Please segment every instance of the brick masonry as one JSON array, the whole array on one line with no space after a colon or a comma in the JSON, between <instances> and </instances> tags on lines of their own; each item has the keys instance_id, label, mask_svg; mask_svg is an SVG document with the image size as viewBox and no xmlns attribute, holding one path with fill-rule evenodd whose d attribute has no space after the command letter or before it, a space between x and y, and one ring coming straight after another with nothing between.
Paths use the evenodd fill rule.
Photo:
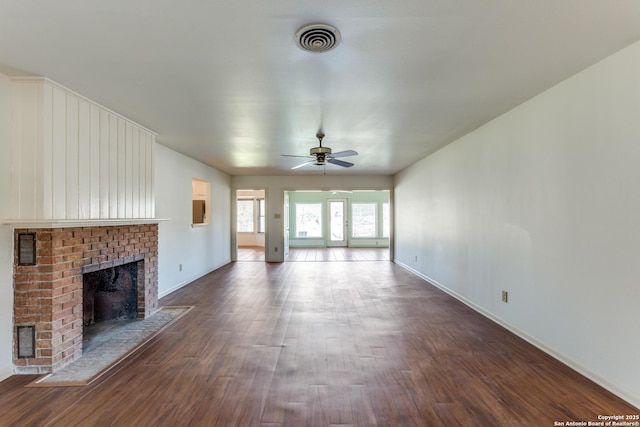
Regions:
<instances>
[{"instance_id":1,"label":"brick masonry","mask_svg":"<svg viewBox=\"0 0 640 427\"><path fill-rule=\"evenodd\" d=\"M79 358L82 354L83 312L83 273L138 261L138 318L144 318L158 309L157 268L158 240L158 224L136 225L54 228L16 229L14 235L14 363L17 373L28 374L50 373ZM29 326L35 325L36 342L34 358L18 358L17 337L17 326ZM18 235L22 233L35 233L36 247L36 265L18 265Z\"/></svg>"}]
</instances>

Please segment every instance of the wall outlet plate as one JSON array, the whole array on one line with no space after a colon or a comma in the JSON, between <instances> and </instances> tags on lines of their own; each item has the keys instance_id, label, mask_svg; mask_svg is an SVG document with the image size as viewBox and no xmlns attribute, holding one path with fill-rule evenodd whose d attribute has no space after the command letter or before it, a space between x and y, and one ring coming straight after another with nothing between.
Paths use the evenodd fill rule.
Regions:
<instances>
[{"instance_id":1,"label":"wall outlet plate","mask_svg":"<svg viewBox=\"0 0 640 427\"><path fill-rule=\"evenodd\" d=\"M502 301L506 303L508 303L508 291L503 290L502 293Z\"/></svg>"}]
</instances>

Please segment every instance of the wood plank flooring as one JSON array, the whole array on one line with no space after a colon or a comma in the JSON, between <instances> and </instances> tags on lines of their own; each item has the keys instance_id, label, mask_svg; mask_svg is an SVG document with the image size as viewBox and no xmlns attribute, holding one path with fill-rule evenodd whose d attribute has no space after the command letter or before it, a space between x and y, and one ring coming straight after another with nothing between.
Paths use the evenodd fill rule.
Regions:
<instances>
[{"instance_id":1,"label":"wood plank flooring","mask_svg":"<svg viewBox=\"0 0 640 427\"><path fill-rule=\"evenodd\" d=\"M290 248L289 253L285 258L285 261L292 262L310 262L353 261L389 261L389 248L357 248L335 247L329 247L327 248Z\"/></svg>"},{"instance_id":2,"label":"wood plank flooring","mask_svg":"<svg viewBox=\"0 0 640 427\"><path fill-rule=\"evenodd\" d=\"M242 262L265 262L265 251L264 247L237 247L237 261Z\"/></svg>"},{"instance_id":3,"label":"wood plank flooring","mask_svg":"<svg viewBox=\"0 0 640 427\"><path fill-rule=\"evenodd\" d=\"M335 247L328 248L290 248L289 253L284 260L288 262L298 262L321 261L325 262L338 261L390 261L389 248L357 248ZM237 252L237 261L242 262L265 262L264 248L260 247L238 247Z\"/></svg>"},{"instance_id":4,"label":"wood plank flooring","mask_svg":"<svg viewBox=\"0 0 640 427\"><path fill-rule=\"evenodd\" d=\"M193 309L149 343L113 373L91 386L62 388L26 388L34 376L14 376L0 383L0 426L430 426L553 426L555 421L597 421L598 415L637 414L638 410L417 277L390 262L355 261L351 262L296 262L278 263L236 262L223 267L161 300L161 305L195 305Z\"/></svg>"}]
</instances>

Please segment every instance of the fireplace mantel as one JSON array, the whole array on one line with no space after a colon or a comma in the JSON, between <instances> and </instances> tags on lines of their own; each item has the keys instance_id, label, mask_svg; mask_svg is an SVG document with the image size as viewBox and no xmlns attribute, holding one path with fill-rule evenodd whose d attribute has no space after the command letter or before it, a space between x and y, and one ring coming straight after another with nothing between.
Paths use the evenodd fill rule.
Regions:
<instances>
[{"instance_id":1,"label":"fireplace mantel","mask_svg":"<svg viewBox=\"0 0 640 427\"><path fill-rule=\"evenodd\" d=\"M143 218L139 219L67 219L35 220L26 220L22 219L10 220L0 220L0 224L12 226L15 228L54 228L77 227L113 226L126 225L136 225L157 224L161 222L170 221L170 219L148 218Z\"/></svg>"}]
</instances>

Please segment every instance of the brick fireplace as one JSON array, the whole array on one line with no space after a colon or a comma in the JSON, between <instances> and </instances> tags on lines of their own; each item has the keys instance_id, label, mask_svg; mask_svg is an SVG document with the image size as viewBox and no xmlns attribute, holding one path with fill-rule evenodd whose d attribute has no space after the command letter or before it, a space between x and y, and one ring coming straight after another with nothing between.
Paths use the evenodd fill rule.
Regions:
<instances>
[{"instance_id":1,"label":"brick fireplace","mask_svg":"<svg viewBox=\"0 0 640 427\"><path fill-rule=\"evenodd\" d=\"M158 309L157 268L158 224L136 224L100 226L53 228L24 228L15 230L14 292L14 363L17 373L28 374L50 373L79 358L82 354L83 326L83 274L109 269L136 262L137 276L137 318L144 318ZM19 265L19 236L31 232L35 237L35 265ZM23 336L18 337L20 327L31 328L35 338L34 357L22 357L18 342Z\"/></svg>"}]
</instances>

